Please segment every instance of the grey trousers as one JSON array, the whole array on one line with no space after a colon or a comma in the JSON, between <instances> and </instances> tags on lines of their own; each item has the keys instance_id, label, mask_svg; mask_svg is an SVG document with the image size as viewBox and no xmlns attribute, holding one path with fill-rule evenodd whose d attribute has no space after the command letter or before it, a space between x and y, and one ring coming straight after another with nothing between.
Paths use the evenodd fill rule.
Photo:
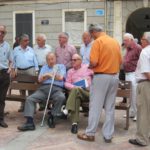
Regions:
<instances>
[{"instance_id":1,"label":"grey trousers","mask_svg":"<svg viewBox=\"0 0 150 150\"><path fill-rule=\"evenodd\" d=\"M115 99L118 86L119 78L118 80L118 75L97 74L98 75L94 75L94 76L90 90L90 98L89 111L88 126L86 129L86 134L90 136L94 136L96 132L100 118L101 113L104 106L105 114L105 121L102 130L103 137L104 137L107 139L111 139L114 132L114 125L115 121L114 117L115 111Z\"/></svg>"},{"instance_id":2,"label":"grey trousers","mask_svg":"<svg viewBox=\"0 0 150 150\"><path fill-rule=\"evenodd\" d=\"M34 66L33 68L32 68L25 70L17 70L17 73L22 74L30 75L35 76L36 75ZM24 96L26 95L26 91L24 90L20 90L21 95L25 95ZM33 92L34 91L28 91L28 95L31 95ZM24 102L21 102L21 107L24 108Z\"/></svg>"},{"instance_id":3,"label":"grey trousers","mask_svg":"<svg viewBox=\"0 0 150 150\"><path fill-rule=\"evenodd\" d=\"M31 95L27 97L25 104L24 115L26 117L30 117L28 116L33 117L34 115L35 110L36 106L36 103L43 102L45 101L46 102L48 95L50 87L50 85L42 85L38 90ZM50 100L52 100L54 105L54 106L51 111L52 115L56 116L60 114L61 112L61 108L63 104L64 104L66 99L64 93L63 94L63 89L60 87L53 85L50 97Z\"/></svg>"},{"instance_id":4,"label":"grey trousers","mask_svg":"<svg viewBox=\"0 0 150 150\"><path fill-rule=\"evenodd\" d=\"M137 127L136 138L137 142L143 145L147 145L149 144L150 124L150 82L146 81L148 82L142 82L138 84L137 89Z\"/></svg>"}]
</instances>

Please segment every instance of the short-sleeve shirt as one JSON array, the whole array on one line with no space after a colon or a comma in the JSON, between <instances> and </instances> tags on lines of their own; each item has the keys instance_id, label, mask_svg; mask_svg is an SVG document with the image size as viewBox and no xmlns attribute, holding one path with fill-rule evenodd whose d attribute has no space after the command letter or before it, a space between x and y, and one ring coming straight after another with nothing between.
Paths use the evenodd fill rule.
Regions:
<instances>
[{"instance_id":1,"label":"short-sleeve shirt","mask_svg":"<svg viewBox=\"0 0 150 150\"><path fill-rule=\"evenodd\" d=\"M122 60L121 56L121 52L119 44L116 40L109 36L104 33L101 33L100 37L99 37L93 42L90 54L90 62L92 63L96 63L97 65L93 68L92 68L95 73L99 73L110 74L118 73L120 69L120 67Z\"/></svg>"},{"instance_id":2,"label":"short-sleeve shirt","mask_svg":"<svg viewBox=\"0 0 150 150\"><path fill-rule=\"evenodd\" d=\"M35 70L38 70L38 64L37 59L35 55L35 53L33 49L31 47L27 46L26 49L22 49L22 48L23 47L19 46L15 48L13 52L13 63L14 63L13 67L15 68L19 68L24 69L29 67L33 67L31 66L35 67Z\"/></svg>"},{"instance_id":3,"label":"short-sleeve shirt","mask_svg":"<svg viewBox=\"0 0 150 150\"><path fill-rule=\"evenodd\" d=\"M64 76L63 77L65 80L66 74L66 67L62 64L57 64L57 67L58 69L56 73L58 75ZM40 79L40 76L45 74L46 73L53 73L54 72L53 67L49 67L47 64L43 66L40 71L39 77ZM56 85L60 87L64 87L64 79L63 81L54 80L54 83L52 84ZM48 84L52 83L52 79L50 78L44 81L43 82L42 84Z\"/></svg>"},{"instance_id":4,"label":"short-sleeve shirt","mask_svg":"<svg viewBox=\"0 0 150 150\"><path fill-rule=\"evenodd\" d=\"M135 73L137 82L138 81L143 79L147 79L145 75L143 74L145 73L149 73L150 71L150 45L148 46L143 49L142 49L139 60L138 59L137 67Z\"/></svg>"},{"instance_id":5,"label":"short-sleeve shirt","mask_svg":"<svg viewBox=\"0 0 150 150\"><path fill-rule=\"evenodd\" d=\"M90 52L92 44L92 42L87 45L83 44L82 43L80 50L80 54L82 57L82 63L85 64L89 65L90 61Z\"/></svg>"},{"instance_id":6,"label":"short-sleeve shirt","mask_svg":"<svg viewBox=\"0 0 150 150\"><path fill-rule=\"evenodd\" d=\"M63 46L65 47L62 47L58 46L55 51L57 62L59 64L64 64L65 65L67 69L71 68L71 62L72 56L76 53L77 53L76 49L73 45L67 44L65 45Z\"/></svg>"},{"instance_id":7,"label":"short-sleeve shirt","mask_svg":"<svg viewBox=\"0 0 150 150\"><path fill-rule=\"evenodd\" d=\"M35 45L34 49L36 57L37 57L38 65L41 66L45 65L46 63L46 55L50 52L52 51L52 47L46 44L43 48L42 46L42 48L37 45Z\"/></svg>"},{"instance_id":8,"label":"short-sleeve shirt","mask_svg":"<svg viewBox=\"0 0 150 150\"><path fill-rule=\"evenodd\" d=\"M4 42L0 44L0 70L9 68L9 62L12 62L12 52L10 48L10 46L5 40Z\"/></svg>"}]
</instances>

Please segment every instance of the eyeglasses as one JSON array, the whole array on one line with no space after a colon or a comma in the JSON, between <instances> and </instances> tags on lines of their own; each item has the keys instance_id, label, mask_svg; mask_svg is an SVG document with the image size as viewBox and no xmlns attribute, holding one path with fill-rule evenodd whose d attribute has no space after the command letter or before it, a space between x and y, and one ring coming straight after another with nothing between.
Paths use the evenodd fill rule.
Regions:
<instances>
[{"instance_id":1,"label":"eyeglasses","mask_svg":"<svg viewBox=\"0 0 150 150\"><path fill-rule=\"evenodd\" d=\"M81 59L73 59L70 61L76 61Z\"/></svg>"}]
</instances>

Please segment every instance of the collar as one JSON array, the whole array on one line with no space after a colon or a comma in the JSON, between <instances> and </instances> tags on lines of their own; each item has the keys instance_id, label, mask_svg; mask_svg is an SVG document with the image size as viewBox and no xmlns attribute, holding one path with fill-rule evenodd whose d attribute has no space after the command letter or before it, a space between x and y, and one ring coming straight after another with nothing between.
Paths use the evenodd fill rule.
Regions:
<instances>
[{"instance_id":1,"label":"collar","mask_svg":"<svg viewBox=\"0 0 150 150\"><path fill-rule=\"evenodd\" d=\"M24 50L20 45L19 48L20 52L21 50L24 51L28 51L29 49L28 45Z\"/></svg>"},{"instance_id":2,"label":"collar","mask_svg":"<svg viewBox=\"0 0 150 150\"><path fill-rule=\"evenodd\" d=\"M66 48L68 44L67 42L66 44L64 44L63 46L59 46L62 48Z\"/></svg>"},{"instance_id":3,"label":"collar","mask_svg":"<svg viewBox=\"0 0 150 150\"><path fill-rule=\"evenodd\" d=\"M39 47L37 44L38 49L45 49L46 47L46 45L42 46L44 47Z\"/></svg>"},{"instance_id":4,"label":"collar","mask_svg":"<svg viewBox=\"0 0 150 150\"><path fill-rule=\"evenodd\" d=\"M0 47L3 47L5 42L4 40L1 44L0 42Z\"/></svg>"}]
</instances>

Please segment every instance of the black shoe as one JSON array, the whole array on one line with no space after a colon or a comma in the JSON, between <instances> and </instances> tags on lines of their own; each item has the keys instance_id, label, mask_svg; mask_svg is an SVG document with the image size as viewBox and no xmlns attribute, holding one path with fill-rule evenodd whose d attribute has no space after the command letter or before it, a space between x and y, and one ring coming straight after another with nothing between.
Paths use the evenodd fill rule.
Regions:
<instances>
[{"instance_id":1,"label":"black shoe","mask_svg":"<svg viewBox=\"0 0 150 150\"><path fill-rule=\"evenodd\" d=\"M18 112L23 112L24 110L23 106L22 108L21 106L18 110Z\"/></svg>"},{"instance_id":2,"label":"black shoe","mask_svg":"<svg viewBox=\"0 0 150 150\"><path fill-rule=\"evenodd\" d=\"M0 122L0 126L4 128L7 128L8 126L2 119Z\"/></svg>"},{"instance_id":3,"label":"black shoe","mask_svg":"<svg viewBox=\"0 0 150 150\"><path fill-rule=\"evenodd\" d=\"M77 124L73 124L71 128L71 133L76 134L77 134L78 130L78 125Z\"/></svg>"},{"instance_id":4,"label":"black shoe","mask_svg":"<svg viewBox=\"0 0 150 150\"><path fill-rule=\"evenodd\" d=\"M65 115L62 111L61 113L56 115L56 116L58 119L62 119L67 120L67 115Z\"/></svg>"},{"instance_id":5,"label":"black shoe","mask_svg":"<svg viewBox=\"0 0 150 150\"><path fill-rule=\"evenodd\" d=\"M104 137L105 144L106 143L111 143L113 141L111 139L107 139Z\"/></svg>"},{"instance_id":6,"label":"black shoe","mask_svg":"<svg viewBox=\"0 0 150 150\"><path fill-rule=\"evenodd\" d=\"M18 130L22 131L35 130L35 125L32 123L27 123L23 124L23 125L18 127Z\"/></svg>"},{"instance_id":7,"label":"black shoe","mask_svg":"<svg viewBox=\"0 0 150 150\"><path fill-rule=\"evenodd\" d=\"M53 115L50 114L48 118L47 123L50 129L51 128L55 128L55 124Z\"/></svg>"},{"instance_id":8,"label":"black shoe","mask_svg":"<svg viewBox=\"0 0 150 150\"><path fill-rule=\"evenodd\" d=\"M145 146L147 145L143 145L139 143L138 143L136 139L129 139L129 143L133 144L134 145L141 146Z\"/></svg>"}]
</instances>

